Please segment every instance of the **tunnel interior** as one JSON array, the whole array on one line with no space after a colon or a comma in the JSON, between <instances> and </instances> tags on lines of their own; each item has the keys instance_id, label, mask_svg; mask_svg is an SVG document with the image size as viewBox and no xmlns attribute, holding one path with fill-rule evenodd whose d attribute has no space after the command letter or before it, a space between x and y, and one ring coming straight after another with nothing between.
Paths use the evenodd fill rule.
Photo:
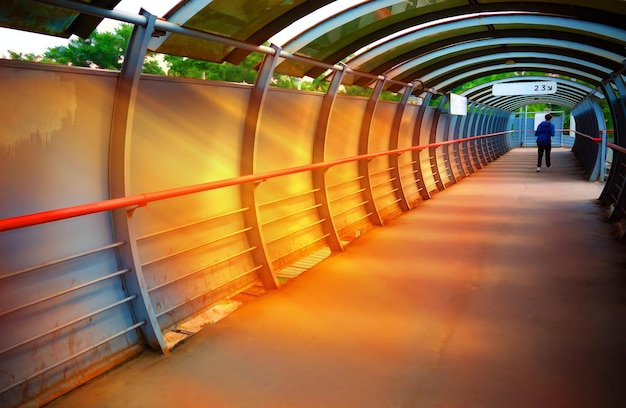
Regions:
<instances>
[{"instance_id":1,"label":"tunnel interior","mask_svg":"<svg viewBox=\"0 0 626 408\"><path fill-rule=\"evenodd\" d=\"M626 85L623 78L626 61L626 3L611 1L449 1L269 1L247 2L185 0L160 17L149 12L149 4L137 14L115 10L118 1L19 0L0 4L0 26L64 38L89 36L105 17L133 25L120 71L0 59L0 123L0 185L3 191L0 206L0 323L5 334L0 341L0 395L7 406L42 405L147 349L169 354L168 336L222 301L279 289L281 285L376 227L380 227L463 180L516 147L534 147L534 113L525 108L537 104L558 108L559 142L578 158L587 180L605 183L600 198L610 221L620 223L626 218L626 139ZM238 65L253 53L263 54L253 84L142 74L142 65L149 52ZM326 83L316 92L275 87L276 74ZM364 97L345 92L356 85L367 91Z\"/></svg>"}]
</instances>

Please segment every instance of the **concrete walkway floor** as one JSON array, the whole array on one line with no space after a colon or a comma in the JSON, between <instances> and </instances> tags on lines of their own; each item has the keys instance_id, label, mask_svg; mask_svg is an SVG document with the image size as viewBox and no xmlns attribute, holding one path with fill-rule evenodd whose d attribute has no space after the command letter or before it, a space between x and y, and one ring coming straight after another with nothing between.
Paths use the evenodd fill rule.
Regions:
<instances>
[{"instance_id":1,"label":"concrete walkway floor","mask_svg":"<svg viewBox=\"0 0 626 408\"><path fill-rule=\"evenodd\" d=\"M602 185L586 182L570 150L554 149L552 169L535 173L535 149L515 149L466 179L381 228L375 228L349 246L345 252L333 256L278 290L245 304L222 321L203 329L165 356L148 352L49 404L54 407L460 407L625 407L626 399L626 270L624 242L616 242L597 202Z\"/></svg>"}]
</instances>

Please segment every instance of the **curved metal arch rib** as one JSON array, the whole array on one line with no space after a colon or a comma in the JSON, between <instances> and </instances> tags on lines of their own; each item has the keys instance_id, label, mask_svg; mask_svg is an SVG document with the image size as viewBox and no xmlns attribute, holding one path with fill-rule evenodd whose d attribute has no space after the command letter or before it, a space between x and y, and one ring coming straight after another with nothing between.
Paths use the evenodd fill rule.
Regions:
<instances>
[{"instance_id":1,"label":"curved metal arch rib","mask_svg":"<svg viewBox=\"0 0 626 408\"><path fill-rule=\"evenodd\" d=\"M468 97L470 99L478 95L486 90L490 92L493 85L497 83L505 83L527 81L538 81L547 80L547 78L543 76L516 76L514 77L504 78L484 83L462 92L461 95ZM604 98L601 92L584 84L561 78L549 78L549 80L556 82L558 86L558 90L562 89L566 89L573 94L579 95L583 98L593 92L595 92L597 98Z\"/></svg>"},{"instance_id":2,"label":"curved metal arch rib","mask_svg":"<svg viewBox=\"0 0 626 408\"><path fill-rule=\"evenodd\" d=\"M528 15L500 16L473 17L451 22L445 22L421 29L420 26L414 27L415 31L400 37L392 37L388 40L379 40L377 44L347 60L349 68L362 70L370 64L376 66L381 65L372 61L378 60L385 61L392 59L402 49L411 49L419 51L422 47L411 47L411 44L424 44L424 37L429 39L428 44L438 43L439 48L446 48L458 45L457 40L467 44L482 38L494 40L498 45L520 43L516 37L522 34L528 37L528 45L542 44L568 48L566 44L558 44L559 37L555 39L554 33L563 33L567 34L561 40L579 38L581 50L588 46L597 49L594 53L598 55L604 54L601 50L613 42L619 43L618 38L626 39L626 31L612 27L604 26L600 24L555 17ZM486 25L493 27L493 31L485 31L449 37L448 32L463 32L468 29ZM499 35L498 26L506 26L513 24L523 29L505 29L513 35L503 38ZM579 41L569 41L576 45ZM528 34L535 31L536 35ZM562 27L569 27L566 31ZM519 21L522 16L523 22Z\"/></svg>"},{"instance_id":3,"label":"curved metal arch rib","mask_svg":"<svg viewBox=\"0 0 626 408\"><path fill-rule=\"evenodd\" d=\"M466 54L477 53L490 53L494 50L517 52L527 52L560 55L593 61L597 65L605 66L615 70L626 56L606 49L575 41L541 37L532 37L525 33L526 37L496 37L492 36L459 43L453 43L454 39L443 43L433 43L433 50L421 48L394 58L386 59L381 57L382 65L366 65L348 64L353 69L359 71L366 71L375 74L384 74L393 76L392 71L401 69L404 65L409 69L418 65L427 65L445 58L467 58ZM363 86L367 84L367 79L358 84ZM537 35L544 35L544 32L537 31ZM462 39L469 39L465 35Z\"/></svg>"},{"instance_id":4,"label":"curved metal arch rib","mask_svg":"<svg viewBox=\"0 0 626 408\"><path fill-rule=\"evenodd\" d=\"M565 97L565 96L557 94L552 95L539 95L535 96L527 95L500 97L492 97L480 100L482 103L507 110L509 105L518 105L527 101L531 101L527 103L547 103L544 101L548 101L557 105L572 108L579 104L580 98Z\"/></svg>"},{"instance_id":5,"label":"curved metal arch rib","mask_svg":"<svg viewBox=\"0 0 626 408\"><path fill-rule=\"evenodd\" d=\"M511 96L497 96L493 95L491 89L487 89L478 94L468 97L468 99L489 105L490 106L495 106L500 104L503 99L509 99ZM584 98L585 94L573 94L568 90L561 87L557 85L557 91L553 95L566 101L570 101L576 103ZM545 78L542 80L551 79L549 78Z\"/></svg>"},{"instance_id":6,"label":"curved metal arch rib","mask_svg":"<svg viewBox=\"0 0 626 408\"><path fill-rule=\"evenodd\" d=\"M571 60L551 59L549 54L542 59L531 57L524 59L521 55L514 53L491 54L488 60L484 57L472 58L443 65L439 68L431 71L423 71L411 73L405 73L395 79L400 80L410 80L418 77L427 87L439 89L445 91L459 85L464 77L469 77L481 73L486 75L497 72L536 71L565 75L571 77L580 78L592 84L597 85L605 78L610 75L611 71L602 67L590 67L586 61L580 60ZM510 59L515 60L515 66L507 65L505 61Z\"/></svg>"},{"instance_id":7,"label":"curved metal arch rib","mask_svg":"<svg viewBox=\"0 0 626 408\"><path fill-rule=\"evenodd\" d=\"M560 31L577 34L583 37L595 38L597 43L610 43L622 38L626 38L626 31L616 27L604 25L599 23L573 19L560 16L550 16L534 14L522 14L518 12L514 14L502 15L476 15L476 13L465 15L453 15L454 21L442 20L441 24L432 23L424 24L405 29L401 36L389 35L385 37L381 34L386 32L384 28L379 30L380 34L374 33L367 36L370 40L370 44L378 43L365 52L359 54L357 62L360 66L362 62L408 43L429 37L440 38L439 34L452 32L473 27L508 27L512 25L529 30ZM309 44L314 37L318 37L324 33L321 27L312 30L309 34ZM304 47L304 43L300 43L301 47L297 49L290 49L290 52L296 52ZM494 32L490 31L484 31L487 37ZM350 54L346 54L337 59L347 58ZM353 54L358 50L352 50ZM333 25L335 28L339 25ZM331 24L330 20L327 24Z\"/></svg>"},{"instance_id":8,"label":"curved metal arch rib","mask_svg":"<svg viewBox=\"0 0 626 408\"><path fill-rule=\"evenodd\" d=\"M543 23L539 18L555 19L555 29L570 32L578 28L582 23L597 24L600 30L591 29L590 35L595 37L599 33L604 33L604 40L609 41L613 38L624 38L617 34L611 32L611 28L623 28L623 20L621 16L626 14L620 7L602 5L591 7L587 2L580 0L571 0L566 8L559 4L529 2L505 1L492 4L475 4L443 8L439 6L428 11L428 6L410 9L391 18L377 21L378 29L374 31L363 29L361 35L357 36L348 44L326 44L323 53L308 56L329 63L335 63L348 57L363 48L379 42L384 44L385 38L394 39L393 34L400 33L405 37L410 34L412 27L437 20L456 20L481 14L508 13L510 19L512 14L518 15L514 20L509 20L507 24L519 23L519 14L526 14L523 21L527 20L526 16L537 19L540 28ZM292 39L292 43L299 41L309 46L318 41L331 30L341 29L344 25L366 15L358 9L350 10L350 19L343 13L308 31L306 40L297 35ZM292 68L301 70L299 75L317 76L323 72L318 68L301 66ZM477 26L486 26L493 23L478 21ZM289 48L290 52L298 52L305 47L294 49ZM380 2L380 8L386 6ZM567 22L564 26L558 25Z\"/></svg>"},{"instance_id":9,"label":"curved metal arch rib","mask_svg":"<svg viewBox=\"0 0 626 408\"><path fill-rule=\"evenodd\" d=\"M604 97L599 91L584 84L577 83L567 79L536 76L518 76L484 83L461 93L462 95L485 104L506 109L515 109L530 103L552 103L566 107L573 108L590 95L594 95L599 99ZM509 82L536 81L539 80L550 80L557 83L557 90L556 94L550 95L523 95L515 97L507 96L493 96L491 92L491 87L496 83Z\"/></svg>"},{"instance_id":10,"label":"curved metal arch rib","mask_svg":"<svg viewBox=\"0 0 626 408\"><path fill-rule=\"evenodd\" d=\"M441 71L452 70L456 67L462 67L492 62L512 60L514 61L523 59L541 61L560 61L559 66L575 66L588 73L604 77L614 71L617 62L611 68L584 59L576 58L557 52L551 53L541 51L521 51L507 50L503 52L494 53L491 48L477 50L466 54L456 54L452 53L446 54L445 50L418 58L396 67L384 74L390 78L404 80L408 78L424 80L423 73L428 72L436 72L438 76Z\"/></svg>"},{"instance_id":11,"label":"curved metal arch rib","mask_svg":"<svg viewBox=\"0 0 626 408\"><path fill-rule=\"evenodd\" d=\"M528 97L523 97L506 100L503 100L501 105L497 106L501 109L506 110L511 112L516 110L522 107L532 104L550 104L572 109L580 103L571 104L564 103L562 99L558 98L552 98L530 97L526 96Z\"/></svg>"},{"instance_id":12,"label":"curved metal arch rib","mask_svg":"<svg viewBox=\"0 0 626 408\"><path fill-rule=\"evenodd\" d=\"M517 97L503 96L494 96L492 93L492 86L497 83L506 83L528 81L541 81L550 80L557 83L557 90L556 94L549 96L532 96L533 100L528 103L537 103L536 97L540 101L547 100L551 103L570 108L572 108L576 106L589 95L593 95L599 99L605 97L598 90L583 84L560 78L537 76L517 76L484 83L462 92L461 95L465 96L470 100L496 107L501 108L511 109L511 106L517 107L524 106L528 99L524 96Z\"/></svg>"}]
</instances>

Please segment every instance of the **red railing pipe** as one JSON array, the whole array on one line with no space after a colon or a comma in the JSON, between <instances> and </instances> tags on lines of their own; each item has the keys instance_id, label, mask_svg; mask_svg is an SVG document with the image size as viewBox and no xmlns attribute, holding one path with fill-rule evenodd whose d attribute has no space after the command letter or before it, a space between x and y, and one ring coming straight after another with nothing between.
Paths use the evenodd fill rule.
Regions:
<instances>
[{"instance_id":1,"label":"red railing pipe","mask_svg":"<svg viewBox=\"0 0 626 408\"><path fill-rule=\"evenodd\" d=\"M595 137L579 132L575 130L569 129L563 129L558 131L564 132L567 131L572 132L576 134L589 139L595 142L602 142L603 139L600 137Z\"/></svg>"},{"instance_id":2,"label":"red railing pipe","mask_svg":"<svg viewBox=\"0 0 626 408\"><path fill-rule=\"evenodd\" d=\"M238 177L177 188L102 201L36 213L13 217L0 220L0 232L37 225L60 220L101 212L130 207L145 207L149 202L162 200L251 182L261 182L268 179L301 172L327 168L346 163L363 160L370 160L380 156L399 154L410 151L427 149L477 139L501 135L511 132L498 132L473 137L404 148L381 152L365 154L331 161L294 167L262 173Z\"/></svg>"},{"instance_id":3,"label":"red railing pipe","mask_svg":"<svg viewBox=\"0 0 626 408\"><path fill-rule=\"evenodd\" d=\"M613 148L612 149L620 152L626 154L626 148L613 143L607 142L607 147Z\"/></svg>"}]
</instances>

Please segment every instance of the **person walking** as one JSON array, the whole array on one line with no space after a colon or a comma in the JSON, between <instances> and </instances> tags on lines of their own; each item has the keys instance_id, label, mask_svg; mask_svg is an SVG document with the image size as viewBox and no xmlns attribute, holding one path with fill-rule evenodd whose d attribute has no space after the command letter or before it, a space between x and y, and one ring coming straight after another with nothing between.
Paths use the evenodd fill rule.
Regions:
<instances>
[{"instance_id":1,"label":"person walking","mask_svg":"<svg viewBox=\"0 0 626 408\"><path fill-rule=\"evenodd\" d=\"M551 168L551 160L550 156L551 148L551 139L555 134L555 126L550 122L553 116L549 113L545 115L545 121L541 122L538 126L535 133L537 140L538 154L537 167L536 171L539 172L541 171L542 160L545 152L545 159L547 168Z\"/></svg>"}]
</instances>

